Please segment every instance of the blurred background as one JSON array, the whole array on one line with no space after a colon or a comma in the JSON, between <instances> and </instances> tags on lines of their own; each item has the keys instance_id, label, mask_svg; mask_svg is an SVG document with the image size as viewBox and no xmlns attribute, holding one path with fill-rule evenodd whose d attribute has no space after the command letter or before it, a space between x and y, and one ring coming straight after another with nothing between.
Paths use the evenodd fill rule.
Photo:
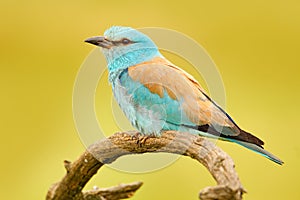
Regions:
<instances>
[{"instance_id":1,"label":"blurred background","mask_svg":"<svg viewBox=\"0 0 300 200\"><path fill-rule=\"evenodd\" d=\"M223 142L217 144L234 159L241 181L248 192L243 199L300 199L299 183L300 151L298 127L299 123L300 101L299 87L300 17L299 12L300 4L297 0L275 1L187 1L134 1L130 0L118 1L36 1L32 0L22 1L11 0L0 2L0 41L1 45L0 62L0 87L1 93L0 106L1 114L0 125L1 133L0 150L1 154L0 177L1 199L44 199L49 186L61 179L65 173L62 160L75 160L85 149L78 136L73 119L72 110L72 92L76 75L84 59L94 47L82 42L88 37L101 34L112 25L130 26L135 28L144 27L162 27L176 30L193 38L205 48L217 65L223 79L226 90L226 110L241 127L261 138L266 142L266 148L285 161L284 166L279 166L266 159L239 146ZM145 183L132 199L197 199L198 193L204 187L215 184L213 179L203 166L189 158L180 158L177 162L159 171L142 174L134 174L117 171L104 166L85 188L90 190L93 186L106 187L118 184L141 180ZM105 84L107 95L103 99L111 98L111 90L106 80L99 82ZM112 122L105 128L113 133L117 130ZM105 115L106 111L97 110L97 115ZM97 102L101 103L101 97L97 97Z\"/></svg>"}]
</instances>

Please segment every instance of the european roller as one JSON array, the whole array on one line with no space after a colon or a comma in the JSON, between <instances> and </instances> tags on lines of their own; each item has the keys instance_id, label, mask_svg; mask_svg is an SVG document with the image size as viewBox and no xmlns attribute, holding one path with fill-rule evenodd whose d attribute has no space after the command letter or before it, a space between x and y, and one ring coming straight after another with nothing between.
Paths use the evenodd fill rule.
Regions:
<instances>
[{"instance_id":1,"label":"european roller","mask_svg":"<svg viewBox=\"0 0 300 200\"><path fill-rule=\"evenodd\" d=\"M284 164L281 160L267 151L263 149L264 142L257 137L241 129L227 113L210 98L195 78L180 68L169 61L160 53L158 48L152 40L146 35L130 27L114 26L105 31L104 36L99 36L88 38L85 42L100 46L107 62L109 73L109 80L112 86L115 99L132 125L145 135L155 135L159 136L163 131L171 130L187 132L193 134L197 134L205 137L214 138L236 143L256 152L273 161L279 164Z\"/></svg>"}]
</instances>

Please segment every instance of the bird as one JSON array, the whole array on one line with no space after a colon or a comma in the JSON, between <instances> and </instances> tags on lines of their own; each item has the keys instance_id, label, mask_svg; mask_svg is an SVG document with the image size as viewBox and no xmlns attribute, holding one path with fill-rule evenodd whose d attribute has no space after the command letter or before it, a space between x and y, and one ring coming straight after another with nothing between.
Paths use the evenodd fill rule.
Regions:
<instances>
[{"instance_id":1,"label":"bird","mask_svg":"<svg viewBox=\"0 0 300 200\"><path fill-rule=\"evenodd\" d=\"M171 130L176 131L181 131L206 137L235 143L247 148L259 154L280 165L284 162L263 148L264 142L257 137L241 129L233 119L213 100L209 96L194 77L165 58L160 52L158 48L151 38L143 33L131 27L119 26L112 26L104 32L104 36L93 36L84 41L100 47L106 59L109 74L109 78L115 98L125 115L134 127L142 134L146 136L152 135L159 136L165 131Z\"/></svg>"}]
</instances>

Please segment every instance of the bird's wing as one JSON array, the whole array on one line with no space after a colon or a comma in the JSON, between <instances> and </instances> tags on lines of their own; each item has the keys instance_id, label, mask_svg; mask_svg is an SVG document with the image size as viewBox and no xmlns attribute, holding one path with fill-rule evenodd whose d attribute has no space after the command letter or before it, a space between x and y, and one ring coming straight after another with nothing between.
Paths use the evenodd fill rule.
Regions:
<instances>
[{"instance_id":1,"label":"bird's wing","mask_svg":"<svg viewBox=\"0 0 300 200\"><path fill-rule=\"evenodd\" d=\"M208 129L213 130L212 134L235 136L239 135L241 131L228 114L221 109L216 103L212 101L199 84L193 77L183 70L164 59L157 57L150 61L133 66L128 69L128 75L135 81L137 81L144 85L151 93L156 94L162 97L167 94L171 98L174 100L180 101L183 110L188 118L195 126L195 128L201 131L209 132Z\"/></svg>"},{"instance_id":2,"label":"bird's wing","mask_svg":"<svg viewBox=\"0 0 300 200\"><path fill-rule=\"evenodd\" d=\"M229 115L212 100L208 96L196 80L186 72L163 58L155 58L153 60L130 67L127 72L130 78L135 81L141 83L144 87L148 89L149 93L147 93L149 100L154 97L150 95L160 96L163 100L167 96L172 99L179 102L182 108L192 125L188 124L176 124L181 126L181 125L217 136L221 139L237 143L258 153L279 164L283 163L280 159L263 149L264 142L255 136L239 128Z\"/></svg>"}]
</instances>

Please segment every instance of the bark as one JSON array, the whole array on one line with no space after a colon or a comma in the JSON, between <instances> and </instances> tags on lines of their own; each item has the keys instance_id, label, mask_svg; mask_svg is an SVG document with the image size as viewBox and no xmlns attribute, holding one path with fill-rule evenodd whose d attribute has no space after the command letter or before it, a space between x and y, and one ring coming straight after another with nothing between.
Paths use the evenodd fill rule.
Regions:
<instances>
[{"instance_id":1,"label":"bark","mask_svg":"<svg viewBox=\"0 0 300 200\"><path fill-rule=\"evenodd\" d=\"M203 200L240 200L245 191L242 186L235 170L233 160L223 151L210 141L202 137L186 133L172 131L168 131L163 133L160 137L140 135L138 132L125 132L117 133L107 138L98 141L93 144L73 163L65 161L66 174L61 181L53 185L48 191L46 199L49 200L73 199L77 200L92 199L122 199L131 197L142 184L141 182L129 184L123 184L110 188L102 189L96 188L90 191L82 191L87 182L97 173L98 169L105 164L112 163L118 158L124 155L161 152L177 154L188 156L196 160L206 167L217 183L217 186L213 186L207 187L200 191L199 198Z\"/></svg>"}]
</instances>

